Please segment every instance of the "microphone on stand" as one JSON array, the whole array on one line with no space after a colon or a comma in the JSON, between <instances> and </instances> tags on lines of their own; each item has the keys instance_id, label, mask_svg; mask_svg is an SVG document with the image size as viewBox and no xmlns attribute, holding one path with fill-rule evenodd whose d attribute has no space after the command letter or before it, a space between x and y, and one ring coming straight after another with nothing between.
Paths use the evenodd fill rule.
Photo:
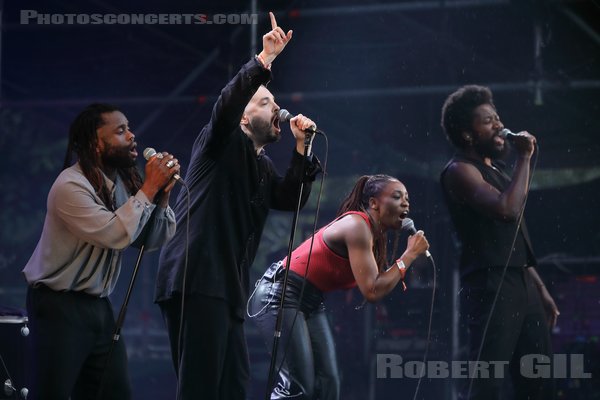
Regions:
<instances>
[{"instance_id":1,"label":"microphone on stand","mask_svg":"<svg viewBox=\"0 0 600 400\"><path fill-rule=\"evenodd\" d=\"M315 134L319 134L323 135L323 132L319 131L316 126L312 126L304 130L307 134L305 136L305 146L307 146L307 152L305 156L310 157L312 153L312 142L314 138ZM279 109L278 116L279 120L285 122L289 122L294 116L285 109Z\"/></svg>"},{"instance_id":2,"label":"microphone on stand","mask_svg":"<svg viewBox=\"0 0 600 400\"><path fill-rule=\"evenodd\" d=\"M278 117L280 121L289 122L292 118L296 117L295 116L285 109L280 109L278 113ZM319 134L323 133L319 130L318 130L316 126L312 126L304 130L306 131L315 134L315 133Z\"/></svg>"}]
</instances>

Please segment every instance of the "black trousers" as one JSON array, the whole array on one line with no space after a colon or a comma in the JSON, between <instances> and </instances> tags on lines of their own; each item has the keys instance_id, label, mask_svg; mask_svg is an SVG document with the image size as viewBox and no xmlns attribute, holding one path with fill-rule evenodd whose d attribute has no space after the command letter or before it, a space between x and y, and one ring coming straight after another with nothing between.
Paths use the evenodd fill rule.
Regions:
<instances>
[{"instance_id":1,"label":"black trousers","mask_svg":"<svg viewBox=\"0 0 600 400\"><path fill-rule=\"evenodd\" d=\"M32 363L32 377L30 399L49 400L78 400L83 399L96 400L103 374L102 399L126 400L131 398L126 351L125 346L122 339L115 344L110 360L110 365L106 365L107 357L111 347L115 324L112 308L108 299L100 298L77 292L57 292L44 286L37 288L29 287L27 295L27 306L29 322L31 327Z\"/></svg>"},{"instance_id":2,"label":"black trousers","mask_svg":"<svg viewBox=\"0 0 600 400\"><path fill-rule=\"evenodd\" d=\"M520 268L508 268L503 281L502 286L483 344L480 361L508 361L508 368L503 375L512 378L514 398L526 400L547 400L553 398L553 380L539 378L533 379L522 376L520 369L520 358L528 354L552 355L549 329L539 292L526 269ZM502 268L492 268L472 273L465 277L462 282L461 299L464 316L467 320L470 335L469 348L471 361L476 360L483 336L483 331L489 315L494 296L500 282ZM485 378L473 379L470 399L494 400L507 398L503 393L503 379ZM466 381L461 398L467 398L468 384Z\"/></svg>"},{"instance_id":3,"label":"black trousers","mask_svg":"<svg viewBox=\"0 0 600 400\"><path fill-rule=\"evenodd\" d=\"M283 311L282 334L278 348L276 369L282 366L271 395L271 399L306 399L337 400L340 396L340 377L332 331L325 312L322 293L307 281L301 301L299 297L303 279L290 270ZM272 265L257 283L256 289L249 302L249 311L265 340L268 350L271 351L282 289L283 272L279 263Z\"/></svg>"},{"instance_id":4,"label":"black trousers","mask_svg":"<svg viewBox=\"0 0 600 400\"><path fill-rule=\"evenodd\" d=\"M181 400L245 400L249 374L249 360L243 324L243 320L234 317L226 300L200 295L189 295L185 297L183 332L180 349L178 344L180 333L181 297L177 296L159 303L168 331L174 367L178 378L178 389ZM177 357L180 351L181 357Z\"/></svg>"}]
</instances>

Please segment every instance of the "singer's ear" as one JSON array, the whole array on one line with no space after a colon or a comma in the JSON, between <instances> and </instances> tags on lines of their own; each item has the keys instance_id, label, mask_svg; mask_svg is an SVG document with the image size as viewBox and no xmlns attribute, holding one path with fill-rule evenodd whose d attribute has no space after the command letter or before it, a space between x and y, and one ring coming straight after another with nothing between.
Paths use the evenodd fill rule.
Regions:
<instances>
[{"instance_id":1,"label":"singer's ear","mask_svg":"<svg viewBox=\"0 0 600 400\"><path fill-rule=\"evenodd\" d=\"M369 200L369 208L373 209L373 210L377 211L379 207L379 203L377 199L373 197L372 196Z\"/></svg>"},{"instance_id":2,"label":"singer's ear","mask_svg":"<svg viewBox=\"0 0 600 400\"><path fill-rule=\"evenodd\" d=\"M248 125L249 121L249 120L248 116L244 113L242 116L240 123L240 124L244 126Z\"/></svg>"},{"instance_id":3,"label":"singer's ear","mask_svg":"<svg viewBox=\"0 0 600 400\"><path fill-rule=\"evenodd\" d=\"M466 131L462 133L462 137L465 143L469 145L471 145L473 141L472 134Z\"/></svg>"}]
</instances>

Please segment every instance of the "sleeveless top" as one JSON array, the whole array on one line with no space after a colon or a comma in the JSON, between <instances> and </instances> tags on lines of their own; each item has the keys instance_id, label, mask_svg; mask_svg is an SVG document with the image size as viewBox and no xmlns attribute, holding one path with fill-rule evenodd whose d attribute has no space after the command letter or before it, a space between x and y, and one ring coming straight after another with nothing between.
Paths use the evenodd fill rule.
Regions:
<instances>
[{"instance_id":1,"label":"sleeveless top","mask_svg":"<svg viewBox=\"0 0 600 400\"><path fill-rule=\"evenodd\" d=\"M327 227L347 215L353 214L362 217L371 230L371 225L369 217L366 213L357 211L350 211L343 214L318 231L315 235L310 262L308 269L307 280L316 287L323 292L352 288L357 285L348 258L338 255L327 246L323 239L323 233ZM292 271L301 276L305 276L310 246L311 238L309 238L292 252L290 267ZM283 261L284 266L286 263L287 256Z\"/></svg>"},{"instance_id":2,"label":"sleeveless top","mask_svg":"<svg viewBox=\"0 0 600 400\"><path fill-rule=\"evenodd\" d=\"M445 200L461 245L460 267L461 277L477 270L492 267L504 267L506 260L510 253L509 267L523 267L534 266L536 262L532 249L524 219L522 223L515 244L514 249L510 249L517 226L517 221L504 221L487 216L475 210L469 205L458 202L451 196L452 188L448 188L444 183L444 176L450 164L457 161L471 164L479 170L484 180L502 192L510 185L511 179L503 170L503 165L496 163L491 167L480 161L458 153L451 159L442 172L440 177Z\"/></svg>"}]
</instances>

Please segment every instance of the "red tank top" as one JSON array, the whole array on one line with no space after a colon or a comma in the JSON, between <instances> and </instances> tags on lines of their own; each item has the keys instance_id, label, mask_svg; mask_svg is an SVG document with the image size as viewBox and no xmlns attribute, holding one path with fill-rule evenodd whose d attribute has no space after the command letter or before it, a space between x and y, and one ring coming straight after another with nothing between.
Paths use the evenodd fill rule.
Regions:
<instances>
[{"instance_id":1,"label":"red tank top","mask_svg":"<svg viewBox=\"0 0 600 400\"><path fill-rule=\"evenodd\" d=\"M341 256L332 251L325 243L323 239L323 233L327 227L344 216L351 214L356 214L363 218L371 229L371 226L368 215L364 212L350 211L343 214L326 226L320 229L315 235L310 262L308 269L307 280L316 287L323 292L344 289L348 289L356 286L356 282L350 266L349 259ZM292 252L291 261L291 270L301 276L305 276L311 238L309 238ZM282 260L285 266L286 259Z\"/></svg>"}]
</instances>

